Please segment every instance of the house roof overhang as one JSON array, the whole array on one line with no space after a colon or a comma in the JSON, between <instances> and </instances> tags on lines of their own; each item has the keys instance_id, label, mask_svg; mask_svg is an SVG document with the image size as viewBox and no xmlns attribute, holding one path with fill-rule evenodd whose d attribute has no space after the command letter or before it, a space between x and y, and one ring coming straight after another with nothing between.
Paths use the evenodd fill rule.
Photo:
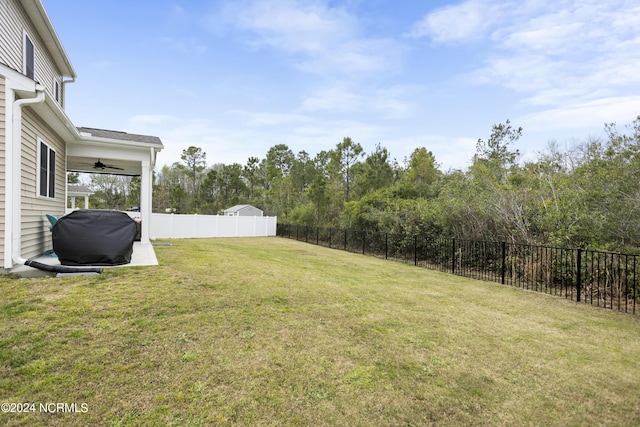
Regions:
<instances>
[{"instance_id":1,"label":"house roof overhang","mask_svg":"<svg viewBox=\"0 0 640 427\"><path fill-rule=\"evenodd\" d=\"M57 134L66 141L76 140L81 136L59 104L52 99L47 93L43 103L29 105L29 108L36 112L54 131Z\"/></svg>"},{"instance_id":2,"label":"house roof overhang","mask_svg":"<svg viewBox=\"0 0 640 427\"><path fill-rule=\"evenodd\" d=\"M121 175L141 175L143 165L154 167L157 153L163 149L163 144L159 138L151 136L89 128L77 128L79 138L67 144L67 170L77 172L112 174ZM96 168L96 162L104 163L104 167Z\"/></svg>"},{"instance_id":3,"label":"house roof overhang","mask_svg":"<svg viewBox=\"0 0 640 427\"><path fill-rule=\"evenodd\" d=\"M73 78L77 77L75 72L60 40L43 5L41 0L21 0L21 4L38 32L41 36L42 40L60 71L62 75Z\"/></svg>"},{"instance_id":4,"label":"house roof overhang","mask_svg":"<svg viewBox=\"0 0 640 427\"><path fill-rule=\"evenodd\" d=\"M67 142L67 160L66 170L75 172L141 176L143 163L154 168L157 153L164 148L160 138L152 136L90 128L79 128L75 127L60 106L47 94L44 103L30 105L29 108L33 109L59 136ZM93 167L98 160L111 167L102 169Z\"/></svg>"}]
</instances>

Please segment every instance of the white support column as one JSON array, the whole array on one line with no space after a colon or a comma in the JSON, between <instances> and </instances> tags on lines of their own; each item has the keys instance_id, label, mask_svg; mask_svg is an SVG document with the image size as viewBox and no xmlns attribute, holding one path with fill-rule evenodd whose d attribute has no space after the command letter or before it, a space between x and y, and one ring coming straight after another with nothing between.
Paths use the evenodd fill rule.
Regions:
<instances>
[{"instance_id":1,"label":"white support column","mask_svg":"<svg viewBox=\"0 0 640 427\"><path fill-rule=\"evenodd\" d=\"M142 223L141 230L141 243L150 243L149 236L152 205L151 201L152 199L152 173L149 161L143 161L141 167L142 170L141 175L141 185L140 206Z\"/></svg>"}]
</instances>

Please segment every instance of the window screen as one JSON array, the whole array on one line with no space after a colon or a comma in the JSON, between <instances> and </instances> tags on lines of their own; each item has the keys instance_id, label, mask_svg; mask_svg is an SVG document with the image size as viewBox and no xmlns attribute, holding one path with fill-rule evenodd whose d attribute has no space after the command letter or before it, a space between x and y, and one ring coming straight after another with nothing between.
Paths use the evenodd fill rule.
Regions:
<instances>
[{"instance_id":1,"label":"window screen","mask_svg":"<svg viewBox=\"0 0 640 427\"><path fill-rule=\"evenodd\" d=\"M39 157L38 192L39 196L51 198L55 198L55 171L56 155L55 151L42 141L39 141Z\"/></svg>"},{"instance_id":2,"label":"window screen","mask_svg":"<svg viewBox=\"0 0 640 427\"><path fill-rule=\"evenodd\" d=\"M33 80L35 76L34 69L34 46L32 42L27 35L25 38L25 75Z\"/></svg>"}]
</instances>

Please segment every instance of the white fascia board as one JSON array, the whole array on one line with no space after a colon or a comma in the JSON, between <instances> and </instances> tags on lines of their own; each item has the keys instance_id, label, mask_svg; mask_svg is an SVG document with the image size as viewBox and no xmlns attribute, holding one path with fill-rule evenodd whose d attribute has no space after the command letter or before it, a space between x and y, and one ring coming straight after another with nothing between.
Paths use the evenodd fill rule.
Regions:
<instances>
[{"instance_id":1,"label":"white fascia board","mask_svg":"<svg viewBox=\"0 0 640 427\"><path fill-rule=\"evenodd\" d=\"M111 144L107 142L89 144L84 140L74 142L67 144L67 157L94 157L108 159L133 160L150 162L150 155L148 147L145 149L139 146Z\"/></svg>"},{"instance_id":2,"label":"white fascia board","mask_svg":"<svg viewBox=\"0 0 640 427\"><path fill-rule=\"evenodd\" d=\"M29 94L34 94L36 87L36 82L17 71L12 68L0 63L0 75L5 76L7 89L12 90L18 92L25 92Z\"/></svg>"},{"instance_id":3,"label":"white fascia board","mask_svg":"<svg viewBox=\"0 0 640 427\"><path fill-rule=\"evenodd\" d=\"M81 136L77 130L58 103L53 100L46 92L45 94L45 102L40 104L31 105L30 107L44 119L48 124L55 131L66 141L73 139L77 139ZM0 64L0 75L4 75L7 92L11 91L21 97L31 97L36 91L36 82L17 71L3 64ZM9 111L10 106L7 102L5 112ZM11 126L7 122L6 126Z\"/></svg>"},{"instance_id":4,"label":"white fascia board","mask_svg":"<svg viewBox=\"0 0 640 427\"><path fill-rule=\"evenodd\" d=\"M45 121L64 141L68 143L79 138L79 133L60 105L51 98L47 92L45 95L45 102L41 104L37 104L30 106L36 113L42 117Z\"/></svg>"},{"instance_id":5,"label":"white fascia board","mask_svg":"<svg viewBox=\"0 0 640 427\"><path fill-rule=\"evenodd\" d=\"M130 141L118 139L89 136L86 136L81 133L79 133L80 136L78 141L75 142L82 144L99 145L112 145L126 148L137 149L142 149L149 150L149 146L159 151L164 147L160 144L146 142Z\"/></svg>"}]
</instances>

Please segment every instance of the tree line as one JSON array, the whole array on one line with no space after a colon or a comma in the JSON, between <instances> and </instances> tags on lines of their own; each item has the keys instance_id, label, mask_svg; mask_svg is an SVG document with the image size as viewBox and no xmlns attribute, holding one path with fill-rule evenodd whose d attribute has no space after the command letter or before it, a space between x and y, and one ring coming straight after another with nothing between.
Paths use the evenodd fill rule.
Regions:
<instances>
[{"instance_id":1,"label":"tree line","mask_svg":"<svg viewBox=\"0 0 640 427\"><path fill-rule=\"evenodd\" d=\"M206 154L200 147L191 146L183 150L180 161L163 167L154 174L153 209L158 212L216 214L236 204L252 204L280 221L316 226L348 228L406 234L419 234L477 240L504 240L512 242L630 252L640 248L640 116L621 131L615 123L605 124L605 138L591 139L565 147L553 142L533 160L522 162L515 145L524 131L507 121L493 126L487 139L478 139L469 168L443 171L432 152L424 147L417 148L401 163L392 158L388 149L378 144L372 152L366 154L360 144L346 137L332 149L311 155L305 151L294 153L285 143L270 147L264 158L250 157L244 165L237 163L207 165ZM128 179L131 184L113 185L111 189L98 189L96 199L105 200L111 191L109 203L130 203L139 193L139 181Z\"/></svg>"}]
</instances>

